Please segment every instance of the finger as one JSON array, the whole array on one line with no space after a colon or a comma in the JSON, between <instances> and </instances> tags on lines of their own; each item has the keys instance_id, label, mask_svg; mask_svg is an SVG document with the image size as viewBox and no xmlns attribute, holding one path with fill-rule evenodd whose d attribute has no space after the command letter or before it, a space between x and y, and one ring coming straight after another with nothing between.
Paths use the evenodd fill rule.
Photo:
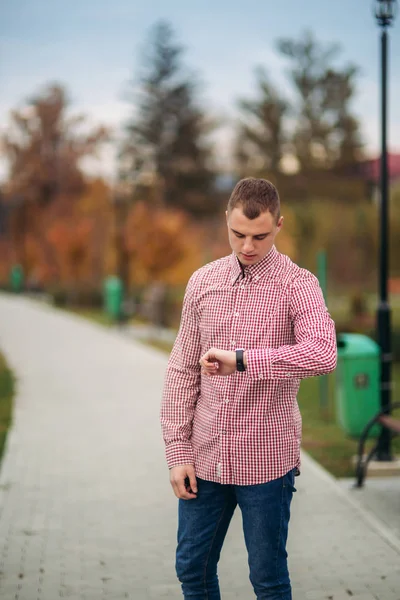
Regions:
<instances>
[{"instance_id":1,"label":"finger","mask_svg":"<svg viewBox=\"0 0 400 600\"><path fill-rule=\"evenodd\" d=\"M217 362L215 356L210 356L205 359L204 360L204 364L208 366L214 365L218 363Z\"/></svg>"},{"instance_id":2,"label":"finger","mask_svg":"<svg viewBox=\"0 0 400 600\"><path fill-rule=\"evenodd\" d=\"M197 478L196 480L194 469L189 470L191 471L188 470L188 474L190 485L190 487L193 493L196 494L198 490L197 485Z\"/></svg>"},{"instance_id":3,"label":"finger","mask_svg":"<svg viewBox=\"0 0 400 600\"><path fill-rule=\"evenodd\" d=\"M202 360L206 362L214 362L212 361L216 360L216 354L215 349L211 349L205 353L202 357Z\"/></svg>"},{"instance_id":4,"label":"finger","mask_svg":"<svg viewBox=\"0 0 400 600\"><path fill-rule=\"evenodd\" d=\"M174 477L169 480L173 489L174 493L177 498L184 499L191 499L191 497L196 497L192 494L191 496L187 490L185 484L185 478L182 479L181 477L177 478Z\"/></svg>"},{"instance_id":5,"label":"finger","mask_svg":"<svg viewBox=\"0 0 400 600\"><path fill-rule=\"evenodd\" d=\"M213 362L204 362L202 365L202 367L203 369L208 371L211 370L215 370L217 367L217 363Z\"/></svg>"},{"instance_id":6,"label":"finger","mask_svg":"<svg viewBox=\"0 0 400 600\"><path fill-rule=\"evenodd\" d=\"M219 363L218 362L213 360L214 361L206 361L203 363L203 367L207 369L216 369L219 367Z\"/></svg>"},{"instance_id":7,"label":"finger","mask_svg":"<svg viewBox=\"0 0 400 600\"><path fill-rule=\"evenodd\" d=\"M218 369L213 365L209 366L203 367L202 368L203 371L208 373L212 372L216 372Z\"/></svg>"},{"instance_id":8,"label":"finger","mask_svg":"<svg viewBox=\"0 0 400 600\"><path fill-rule=\"evenodd\" d=\"M205 357L202 357L199 362L201 366L206 367L207 367L214 363L213 362L209 360Z\"/></svg>"},{"instance_id":9,"label":"finger","mask_svg":"<svg viewBox=\"0 0 400 600\"><path fill-rule=\"evenodd\" d=\"M191 499L197 497L192 493L188 491L185 485L184 479L177 482L177 486L178 498L184 499L186 500Z\"/></svg>"}]
</instances>

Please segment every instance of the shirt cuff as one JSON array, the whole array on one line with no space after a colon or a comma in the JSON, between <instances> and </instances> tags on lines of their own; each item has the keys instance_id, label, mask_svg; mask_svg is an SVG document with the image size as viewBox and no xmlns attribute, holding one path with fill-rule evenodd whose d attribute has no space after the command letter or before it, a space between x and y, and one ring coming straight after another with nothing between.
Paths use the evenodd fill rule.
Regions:
<instances>
[{"instance_id":1,"label":"shirt cuff","mask_svg":"<svg viewBox=\"0 0 400 600\"><path fill-rule=\"evenodd\" d=\"M166 457L169 470L170 469L176 466L186 464L194 464L194 459L193 450L190 442L172 442L166 446Z\"/></svg>"},{"instance_id":2,"label":"shirt cuff","mask_svg":"<svg viewBox=\"0 0 400 600\"><path fill-rule=\"evenodd\" d=\"M257 380L272 379L272 358L274 349L251 349L253 350L246 350L247 362L246 372L251 379Z\"/></svg>"}]
</instances>

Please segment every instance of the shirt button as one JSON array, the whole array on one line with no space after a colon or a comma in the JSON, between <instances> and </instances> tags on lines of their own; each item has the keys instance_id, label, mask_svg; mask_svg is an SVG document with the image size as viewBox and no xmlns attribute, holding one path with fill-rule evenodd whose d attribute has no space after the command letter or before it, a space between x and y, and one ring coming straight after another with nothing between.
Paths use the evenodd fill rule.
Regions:
<instances>
[{"instance_id":1,"label":"shirt button","mask_svg":"<svg viewBox=\"0 0 400 600\"><path fill-rule=\"evenodd\" d=\"M235 318L236 317L239 317L241 315L239 314L241 313L238 312L234 313Z\"/></svg>"},{"instance_id":2,"label":"shirt button","mask_svg":"<svg viewBox=\"0 0 400 600\"><path fill-rule=\"evenodd\" d=\"M233 347L237 346L236 345L236 342L235 341L231 341L232 348Z\"/></svg>"},{"instance_id":3,"label":"shirt button","mask_svg":"<svg viewBox=\"0 0 400 600\"><path fill-rule=\"evenodd\" d=\"M227 433L227 429L226 431L225 429L221 431L221 434L224 435Z\"/></svg>"}]
</instances>

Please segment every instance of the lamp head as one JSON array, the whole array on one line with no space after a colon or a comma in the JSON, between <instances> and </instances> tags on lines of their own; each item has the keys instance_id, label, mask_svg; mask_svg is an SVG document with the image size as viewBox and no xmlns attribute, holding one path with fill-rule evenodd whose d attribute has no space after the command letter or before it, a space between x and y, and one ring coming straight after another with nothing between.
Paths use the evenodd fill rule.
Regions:
<instances>
[{"instance_id":1,"label":"lamp head","mask_svg":"<svg viewBox=\"0 0 400 600\"><path fill-rule=\"evenodd\" d=\"M382 27L387 27L391 25L396 15L397 11L397 0L375 0L375 16L378 22L378 25Z\"/></svg>"}]
</instances>

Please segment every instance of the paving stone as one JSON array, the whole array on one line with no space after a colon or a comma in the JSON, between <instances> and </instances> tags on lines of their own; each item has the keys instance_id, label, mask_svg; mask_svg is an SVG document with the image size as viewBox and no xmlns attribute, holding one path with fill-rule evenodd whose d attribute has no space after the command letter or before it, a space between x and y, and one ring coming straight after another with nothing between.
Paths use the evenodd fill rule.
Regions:
<instances>
[{"instance_id":1,"label":"paving stone","mask_svg":"<svg viewBox=\"0 0 400 600\"><path fill-rule=\"evenodd\" d=\"M178 600L183 597L173 569L176 539L177 505L169 484L158 420L160 396L166 364L165 356L112 330L103 329L78 317L19 298L0 294L0 344L17 376L17 392L13 426L8 438L0 476L0 600L56 600L61 597L76 600L151 600L162 598ZM338 483L304 453L302 472L296 484L289 538L289 561L294 600L400 600L400 541L396 533L366 510L351 491ZM238 510L234 516L221 557L220 580L224 600L254 598L248 577L247 558L242 534L240 514Z\"/></svg>"}]
</instances>

